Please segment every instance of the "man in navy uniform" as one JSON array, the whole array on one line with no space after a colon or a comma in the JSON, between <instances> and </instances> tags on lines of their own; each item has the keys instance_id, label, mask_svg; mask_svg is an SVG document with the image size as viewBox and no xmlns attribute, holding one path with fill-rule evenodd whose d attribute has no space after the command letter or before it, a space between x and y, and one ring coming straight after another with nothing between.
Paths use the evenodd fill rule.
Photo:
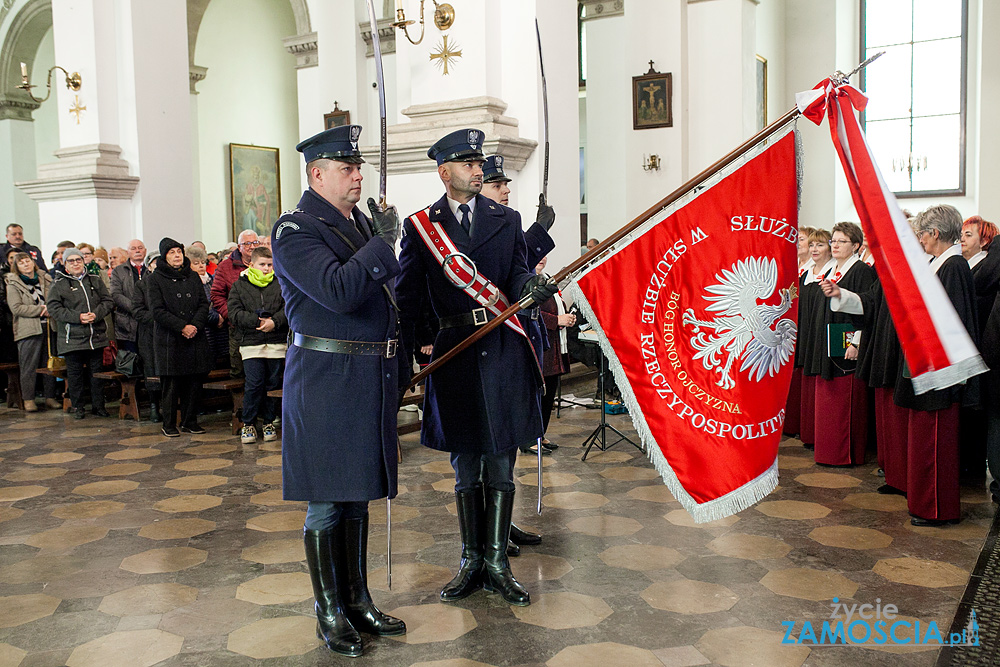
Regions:
<instances>
[{"instance_id":1,"label":"man in navy uniform","mask_svg":"<svg viewBox=\"0 0 1000 667\"><path fill-rule=\"evenodd\" d=\"M529 595L511 574L506 552L514 497L513 468L518 446L541 437L540 397L541 375L531 345L517 318L510 323L498 327L431 375L427 380L421 436L423 445L449 453L456 476L456 501L463 547L459 574L440 592L442 601L460 600L482 587L499 593L508 604L529 605ZM492 317L496 308L458 287L446 277L438 247L450 247L443 237L477 265L478 274L490 280L511 301L529 296L538 303L552 296L557 288L544 277L527 270L525 242L519 214L481 195L483 172L482 131L467 129L448 134L428 149L428 156L436 161L446 194L429 208L408 218L404 225L397 289L404 345L412 350L414 324L427 297L440 324L432 359L454 347ZM443 242L427 244L428 234L436 234Z\"/></svg>"},{"instance_id":2,"label":"man in navy uniform","mask_svg":"<svg viewBox=\"0 0 1000 667\"><path fill-rule=\"evenodd\" d=\"M361 154L357 147L361 126L353 125L329 129L302 142L296 147L304 156L309 187L294 210L282 214L271 233L275 273L280 283L291 332L283 384L282 445L283 494L286 500L309 501L304 529L305 551L315 597L319 637L335 652L354 657L362 654L361 632L383 636L404 634L405 623L376 609L367 586L368 502L397 494L397 447L396 424L399 357L397 353L398 319L390 281L400 272L394 249L401 228L394 208L380 212L369 198L371 221L355 205L361 200Z\"/></svg>"},{"instance_id":3,"label":"man in navy uniform","mask_svg":"<svg viewBox=\"0 0 1000 667\"><path fill-rule=\"evenodd\" d=\"M530 271L555 247L555 242L548 233L555 221L555 210L546 203L544 195L540 193L538 208L535 221L524 233L527 252L527 264ZM500 155L486 156L483 168L483 185L481 194L499 204L509 206L510 183L512 179L504 172L504 158Z\"/></svg>"}]
</instances>

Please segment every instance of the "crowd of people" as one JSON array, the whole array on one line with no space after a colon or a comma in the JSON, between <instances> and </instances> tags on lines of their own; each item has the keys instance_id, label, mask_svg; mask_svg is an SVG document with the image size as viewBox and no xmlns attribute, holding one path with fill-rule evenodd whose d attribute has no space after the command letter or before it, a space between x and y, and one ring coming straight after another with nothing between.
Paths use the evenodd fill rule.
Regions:
<instances>
[{"instance_id":1,"label":"crowd of people","mask_svg":"<svg viewBox=\"0 0 1000 667\"><path fill-rule=\"evenodd\" d=\"M2 248L4 284L0 332L4 361L18 363L22 398L26 412L62 408L56 374L36 372L44 368L63 368L72 416L84 419L88 394L92 416L106 417L104 382L95 375L102 370L114 370L133 377L143 377L150 404L149 420L160 423L165 436L204 432L198 422L201 386L210 370L228 368L233 377L245 377L241 440L245 445L256 441L259 431L265 441L277 440L276 403L266 392L280 387L287 332L283 300L272 270L270 239L247 230L221 252L209 252L200 240L186 245L165 237L151 253L139 238L109 250L86 243L60 242L46 264L42 251L24 239L22 226L12 223L6 227L6 242Z\"/></svg>"},{"instance_id":2,"label":"crowd of people","mask_svg":"<svg viewBox=\"0 0 1000 667\"><path fill-rule=\"evenodd\" d=\"M985 482L987 468L993 477L990 487L995 503L1000 500L1000 411L998 407L1000 358L995 351L1000 339L1000 305L997 300L1000 281L1000 249L993 243L998 227L977 215L963 221L959 211L950 205L934 205L914 216L905 212L930 265L973 342L979 345L990 371L949 389L916 394L876 270L877 266L858 225L841 221L830 231L805 227L799 229L799 324L794 375L786 407L785 434L798 435L807 449L813 450L816 463L825 466L852 466L864 463L870 436L874 436L880 473L885 477L878 493L905 495L914 526L936 526L960 521L960 482Z\"/></svg>"}]
</instances>

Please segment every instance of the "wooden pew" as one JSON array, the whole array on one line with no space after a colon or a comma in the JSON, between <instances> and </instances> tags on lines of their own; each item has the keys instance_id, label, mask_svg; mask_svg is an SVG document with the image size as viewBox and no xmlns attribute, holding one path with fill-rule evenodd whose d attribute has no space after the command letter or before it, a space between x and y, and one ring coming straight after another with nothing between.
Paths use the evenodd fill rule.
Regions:
<instances>
[{"instance_id":1,"label":"wooden pew","mask_svg":"<svg viewBox=\"0 0 1000 667\"><path fill-rule=\"evenodd\" d=\"M136 382L142 376L130 377L116 371L103 371L94 373L94 377L107 381L116 381L120 383L121 387L121 394L118 418L124 420L126 416L131 416L136 422L140 421L136 388Z\"/></svg>"},{"instance_id":2,"label":"wooden pew","mask_svg":"<svg viewBox=\"0 0 1000 667\"><path fill-rule=\"evenodd\" d=\"M67 377L65 368L54 370L45 367L36 370L36 374L47 375L59 379L66 380ZM70 410L72 404L67 391L63 393L63 410L67 412Z\"/></svg>"},{"instance_id":3,"label":"wooden pew","mask_svg":"<svg viewBox=\"0 0 1000 667\"><path fill-rule=\"evenodd\" d=\"M232 399L233 407L233 411L231 421L233 435L238 435L242 427L242 423L240 419L240 414L242 409L245 381L241 378L236 378L226 377L222 379L209 380L203 383L202 388L221 391L228 391Z\"/></svg>"},{"instance_id":4,"label":"wooden pew","mask_svg":"<svg viewBox=\"0 0 1000 667\"><path fill-rule=\"evenodd\" d=\"M8 379L6 403L7 407L13 408L24 409L24 399L22 390L20 384L20 371L18 363L4 363L0 365L0 369L6 373Z\"/></svg>"}]
</instances>

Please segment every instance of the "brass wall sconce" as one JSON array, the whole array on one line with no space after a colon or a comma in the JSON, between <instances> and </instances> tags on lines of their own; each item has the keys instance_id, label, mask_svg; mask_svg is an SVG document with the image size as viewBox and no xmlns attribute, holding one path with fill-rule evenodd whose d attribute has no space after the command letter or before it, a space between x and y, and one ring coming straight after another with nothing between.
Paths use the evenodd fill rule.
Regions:
<instances>
[{"instance_id":1,"label":"brass wall sconce","mask_svg":"<svg viewBox=\"0 0 1000 667\"><path fill-rule=\"evenodd\" d=\"M647 155L649 156L644 155L643 160L643 171L660 171L660 156L653 154Z\"/></svg>"},{"instance_id":2,"label":"brass wall sconce","mask_svg":"<svg viewBox=\"0 0 1000 667\"><path fill-rule=\"evenodd\" d=\"M79 91L82 85L82 80L81 75L77 72L70 74L67 70L60 66L56 65L49 69L46 84L47 92L44 98L37 98L32 94L31 89L38 86L30 84L27 69L26 63L20 62L22 83L17 88L25 91L33 101L40 104L46 101L50 97L53 71L57 69L63 72L67 89L75 91Z\"/></svg>"},{"instance_id":3,"label":"brass wall sconce","mask_svg":"<svg viewBox=\"0 0 1000 667\"><path fill-rule=\"evenodd\" d=\"M401 0L396 0L396 21L390 25L401 30L411 44L417 45L421 43L424 35L424 0L421 0L419 14L420 36L415 42L408 34L408 26L414 24L415 20L407 20ZM433 18L435 26L442 31L449 29L453 24L455 19L455 10L449 3L438 3L437 0L433 0L435 7Z\"/></svg>"}]
</instances>

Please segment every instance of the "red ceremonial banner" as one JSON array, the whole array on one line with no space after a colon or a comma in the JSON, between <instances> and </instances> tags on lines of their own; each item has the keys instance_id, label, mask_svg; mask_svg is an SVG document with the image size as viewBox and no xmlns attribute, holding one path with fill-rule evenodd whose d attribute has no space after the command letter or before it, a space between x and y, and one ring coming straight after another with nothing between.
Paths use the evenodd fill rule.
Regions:
<instances>
[{"instance_id":1,"label":"red ceremonial banner","mask_svg":"<svg viewBox=\"0 0 1000 667\"><path fill-rule=\"evenodd\" d=\"M698 522L715 520L745 509L768 494L777 484L777 456L792 368L797 329L797 159L795 138L791 130L720 174L715 184L687 196L621 241L573 283L569 291L596 331L648 455L674 495Z\"/></svg>"}]
</instances>

